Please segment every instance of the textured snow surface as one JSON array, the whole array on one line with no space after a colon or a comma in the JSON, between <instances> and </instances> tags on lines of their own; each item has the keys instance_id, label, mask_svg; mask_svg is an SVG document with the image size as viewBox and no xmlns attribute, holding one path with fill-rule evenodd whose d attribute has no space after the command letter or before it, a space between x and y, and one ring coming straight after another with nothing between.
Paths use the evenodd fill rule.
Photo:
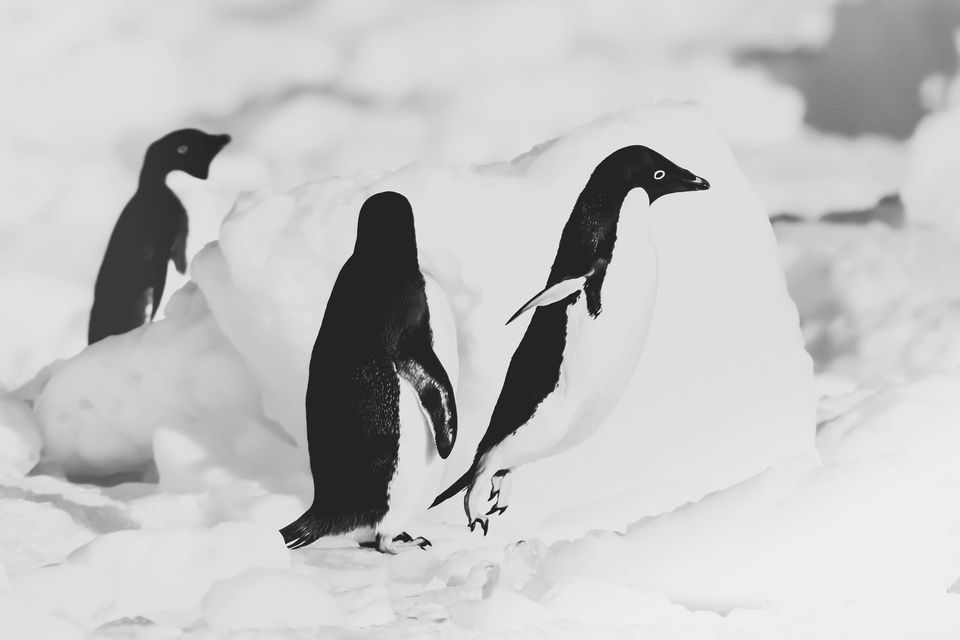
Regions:
<instances>
[{"instance_id":1,"label":"textured snow surface","mask_svg":"<svg viewBox=\"0 0 960 640\"><path fill-rule=\"evenodd\" d=\"M924 121L910 142L831 136L804 127L802 94L735 60L745 48L817 47L830 38L832 0L682 0L670 3L517 0L509 3L421 2L102 2L8 0L0 6L0 77L4 88L0 165L6 179L0 225L0 622L0 638L126 640L278 638L504 637L774 640L960 638L960 471L960 299L956 138L960 82L934 78L923 91L943 93L943 110ZM510 511L492 520L489 537L467 532L458 498L409 525L410 533L432 539L431 548L388 557L336 538L291 553L275 530L300 514L313 495L304 449L303 397L308 357L331 285L353 244L358 207L375 190L399 189L413 202L423 265L445 291L459 330L461 435L445 474L450 481L467 466L526 320L503 327L510 314L544 284L563 223L595 163L620 146L645 143L712 182L711 191L666 197L649 210L659 257L659 295L646 349L625 396L601 430L582 446L517 471ZM234 135L205 183L177 173L167 179L190 212L189 274L172 273L157 323L83 349L93 282L114 218L132 193L146 142L182 125ZM869 208L882 196L901 193L906 226L828 224L812 220L827 212ZM703 106L636 106L661 98L695 99ZM811 222L768 225L767 213L792 213ZM642 214L647 199L634 192L623 215Z\"/></svg>"}]
</instances>

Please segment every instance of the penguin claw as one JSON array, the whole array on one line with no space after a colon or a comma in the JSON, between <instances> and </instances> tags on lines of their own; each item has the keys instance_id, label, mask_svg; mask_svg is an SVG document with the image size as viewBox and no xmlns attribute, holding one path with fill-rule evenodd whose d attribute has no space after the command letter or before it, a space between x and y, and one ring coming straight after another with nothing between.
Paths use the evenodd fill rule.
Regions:
<instances>
[{"instance_id":1,"label":"penguin claw","mask_svg":"<svg viewBox=\"0 0 960 640\"><path fill-rule=\"evenodd\" d=\"M469 528L472 533L475 529L476 525L479 524L483 532L483 535L486 536L488 532L489 522L488 518L479 518L479 517L470 522Z\"/></svg>"},{"instance_id":2,"label":"penguin claw","mask_svg":"<svg viewBox=\"0 0 960 640\"><path fill-rule=\"evenodd\" d=\"M501 507L496 504L485 514L488 516L496 514L496 515L500 515L504 513L509 505L506 505Z\"/></svg>"},{"instance_id":3,"label":"penguin claw","mask_svg":"<svg viewBox=\"0 0 960 640\"><path fill-rule=\"evenodd\" d=\"M410 541L410 542L414 543L422 549L426 551L427 547L432 547L432 542L425 538L421 536Z\"/></svg>"}]
</instances>

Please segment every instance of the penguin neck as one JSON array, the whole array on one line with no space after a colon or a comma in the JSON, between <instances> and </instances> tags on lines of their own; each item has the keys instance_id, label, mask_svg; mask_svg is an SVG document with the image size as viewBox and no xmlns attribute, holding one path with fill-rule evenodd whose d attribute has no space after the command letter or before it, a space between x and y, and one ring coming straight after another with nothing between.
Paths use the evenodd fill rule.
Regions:
<instances>
[{"instance_id":1,"label":"penguin neck","mask_svg":"<svg viewBox=\"0 0 960 640\"><path fill-rule=\"evenodd\" d=\"M149 162L145 162L141 170L138 182L138 191L153 192L160 190L173 191L166 185L166 178L171 172L162 170L154 166Z\"/></svg>"},{"instance_id":2,"label":"penguin neck","mask_svg":"<svg viewBox=\"0 0 960 640\"><path fill-rule=\"evenodd\" d=\"M551 273L551 280L583 275L592 269L605 268L611 259L622 205L632 187L591 179L582 191L564 228L559 248Z\"/></svg>"}]
</instances>

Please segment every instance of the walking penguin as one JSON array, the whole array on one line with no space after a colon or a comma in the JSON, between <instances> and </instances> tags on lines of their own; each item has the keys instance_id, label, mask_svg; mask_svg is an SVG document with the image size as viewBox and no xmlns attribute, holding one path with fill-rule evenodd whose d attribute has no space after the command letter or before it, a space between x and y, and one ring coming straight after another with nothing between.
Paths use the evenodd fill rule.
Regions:
<instances>
[{"instance_id":1,"label":"walking penguin","mask_svg":"<svg viewBox=\"0 0 960 640\"><path fill-rule=\"evenodd\" d=\"M326 535L354 535L362 539L361 544L388 554L431 543L422 537L414 539L402 529L418 514L425 512L440 485L443 461L451 454L457 435L457 412L455 403L456 343L452 314L438 287L420 272L412 209L404 195L384 191L368 198L361 208L354 251L343 266L332 289L311 356L306 401L307 440L314 487L313 505L297 520L280 531L290 549L307 545Z\"/></svg>"},{"instance_id":2,"label":"walking penguin","mask_svg":"<svg viewBox=\"0 0 960 640\"><path fill-rule=\"evenodd\" d=\"M137 190L122 212L113 230L97 277L88 330L88 344L92 344L108 336L122 334L138 327L155 316L164 291L168 262L172 260L176 269L183 274L186 269L187 214L181 202L164 181L170 172L179 170L201 179L206 179L213 159L230 140L230 135L211 135L195 129L181 129L168 134L150 145L144 159Z\"/></svg>"},{"instance_id":3,"label":"walking penguin","mask_svg":"<svg viewBox=\"0 0 960 640\"><path fill-rule=\"evenodd\" d=\"M534 296L508 320L508 324L532 309L533 316L510 362L487 429L478 446L471 467L433 502L433 507L465 489L464 505L471 531L479 524L485 535L489 525L488 516L505 511L509 503L511 469L568 449L594 433L627 387L646 339L656 293L658 264L645 206L638 215L620 215L627 193L638 188L646 192L650 205L667 194L708 189L709 183L644 145L621 147L598 164L578 198L562 232L556 256L543 290ZM484 504L496 500L484 514Z\"/></svg>"}]
</instances>

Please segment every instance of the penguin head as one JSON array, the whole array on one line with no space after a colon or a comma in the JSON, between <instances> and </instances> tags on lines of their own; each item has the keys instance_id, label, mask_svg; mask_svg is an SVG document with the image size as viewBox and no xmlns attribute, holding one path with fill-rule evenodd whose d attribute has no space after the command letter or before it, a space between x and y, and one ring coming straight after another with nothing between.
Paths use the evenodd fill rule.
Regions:
<instances>
[{"instance_id":1,"label":"penguin head","mask_svg":"<svg viewBox=\"0 0 960 640\"><path fill-rule=\"evenodd\" d=\"M388 261L393 264L408 263L417 264L417 247L412 208L408 200L401 194L390 191L385 191L370 196L362 205L359 215L356 243L354 253L374 257L379 261Z\"/></svg>"},{"instance_id":2,"label":"penguin head","mask_svg":"<svg viewBox=\"0 0 960 640\"><path fill-rule=\"evenodd\" d=\"M672 193L710 189L710 185L708 181L677 165L658 152L641 145L632 145L618 150L603 160L594 172L594 176L614 186L624 187L628 190L641 187L647 193L651 204L659 198Z\"/></svg>"},{"instance_id":3,"label":"penguin head","mask_svg":"<svg viewBox=\"0 0 960 640\"><path fill-rule=\"evenodd\" d=\"M144 166L145 170L164 176L168 173L179 170L200 179L207 179L211 162L224 146L230 142L231 138L228 134L212 135L196 129L182 129L170 133L151 144L147 151Z\"/></svg>"}]
</instances>

